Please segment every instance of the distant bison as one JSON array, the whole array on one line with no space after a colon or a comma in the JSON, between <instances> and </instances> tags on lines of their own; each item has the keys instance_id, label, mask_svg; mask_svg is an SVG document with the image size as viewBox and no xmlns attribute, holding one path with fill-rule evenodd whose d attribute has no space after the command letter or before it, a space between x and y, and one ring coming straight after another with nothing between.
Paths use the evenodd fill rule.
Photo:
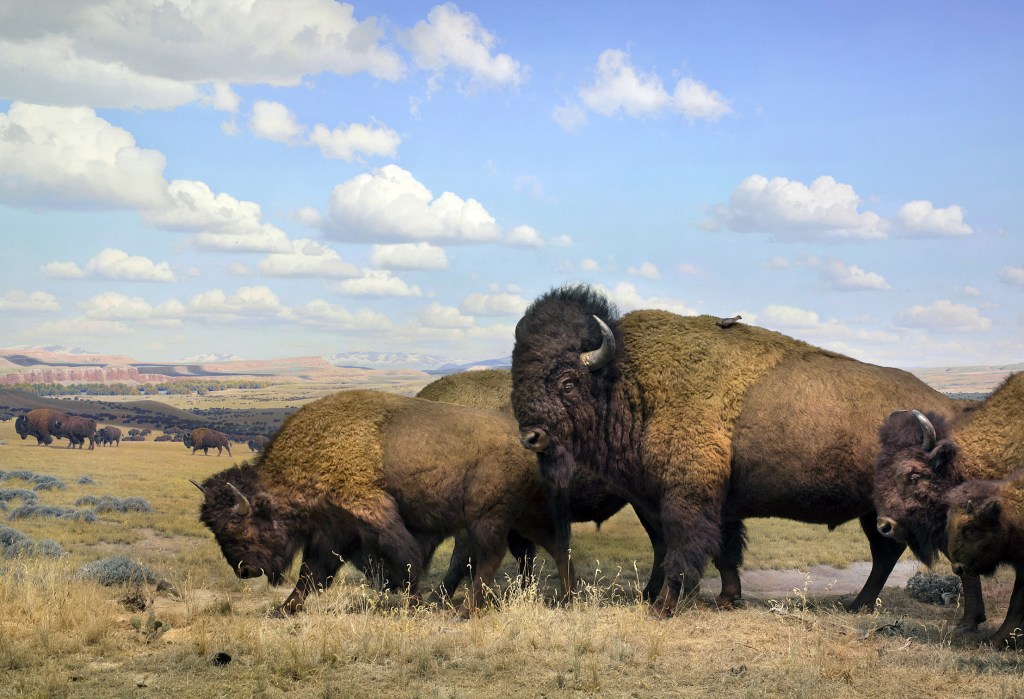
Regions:
<instances>
[{"instance_id":1,"label":"distant bison","mask_svg":"<svg viewBox=\"0 0 1024 699\"><path fill-rule=\"evenodd\" d=\"M881 445L876 461L874 502L878 514L876 526L882 535L907 544L922 561L931 566L938 552L946 552L947 496L950 490L969 479L1000 479L1024 464L1024 376L1023 372L1009 376L981 405L956 413L950 421L932 411L896 411L887 418L878 431ZM972 627L985 620L980 580L970 573L964 580L965 610L962 625Z\"/></svg>"},{"instance_id":2,"label":"distant bison","mask_svg":"<svg viewBox=\"0 0 1024 699\"><path fill-rule=\"evenodd\" d=\"M270 438L264 435L258 435L248 440L247 444L251 452L263 452L270 441Z\"/></svg>"},{"instance_id":3,"label":"distant bison","mask_svg":"<svg viewBox=\"0 0 1024 699\"><path fill-rule=\"evenodd\" d=\"M122 438L122 433L121 429L115 426L105 426L97 431L94 437L95 441L102 446L108 446L112 444L119 447L119 443Z\"/></svg>"},{"instance_id":4,"label":"distant bison","mask_svg":"<svg viewBox=\"0 0 1024 699\"><path fill-rule=\"evenodd\" d=\"M93 450L95 446L95 442L94 435L98 432L95 419L73 415L67 416L61 425L59 433L54 436L67 438L69 441L68 448L73 448L78 447L80 450L87 439L90 445L88 450Z\"/></svg>"},{"instance_id":5,"label":"distant bison","mask_svg":"<svg viewBox=\"0 0 1024 699\"><path fill-rule=\"evenodd\" d=\"M1024 647L1024 641L1018 642L1018 636L1024 633L1024 471L1017 470L1008 480L968 480L955 488L947 495L948 509L947 537L949 557L957 574L963 576L992 575L1000 564L1011 564L1016 570L1016 578L1005 620L989 640L997 647Z\"/></svg>"},{"instance_id":6,"label":"distant bison","mask_svg":"<svg viewBox=\"0 0 1024 699\"><path fill-rule=\"evenodd\" d=\"M37 446L45 446L51 444L54 437L58 435L63 421L67 419L67 415L62 412L50 409L35 409L15 419L15 429L23 441L30 435L37 439Z\"/></svg>"},{"instance_id":7,"label":"distant bison","mask_svg":"<svg viewBox=\"0 0 1024 699\"><path fill-rule=\"evenodd\" d=\"M514 420L507 415L372 391L346 391L309 403L287 419L267 449L248 464L210 476L200 487L205 494L199 517L214 535L229 565L240 578L266 576L277 585L299 550L303 551L299 581L281 609L288 614L301 609L306 595L330 586L345 557L379 556L385 570L399 574L414 592L425 564L437 541L465 531L469 557L475 562L474 580L466 597L464 612L482 603L483 586L491 581L504 555L509 530L513 528L545 547L555 557L564 591L573 577L567 553L554 550L554 528L532 456L518 445Z\"/></svg>"},{"instance_id":8,"label":"distant bison","mask_svg":"<svg viewBox=\"0 0 1024 699\"><path fill-rule=\"evenodd\" d=\"M183 441L186 448L191 448L193 455L200 449L204 450L204 455L208 455L208 449L217 448L217 457L221 455L222 450L226 450L231 457L231 451L228 437L223 433L207 428L198 428L189 432L185 432L183 436Z\"/></svg>"},{"instance_id":9,"label":"distant bison","mask_svg":"<svg viewBox=\"0 0 1024 699\"><path fill-rule=\"evenodd\" d=\"M512 416L511 400L512 376L509 370L489 369L463 372L446 376L427 385L418 393L417 397L478 408L498 410ZM627 505L626 499L588 469L576 469L567 488L572 522L594 522L598 526ZM641 522L650 537L655 554L650 579L643 593L645 599L653 600L663 585L662 563L664 543L649 522L641 518ZM514 532L509 541L509 549L520 562L520 571L525 579L530 573L532 559L535 555L535 546ZM467 567L461 563L457 554L460 547L457 540L456 550L443 587L449 592L456 587Z\"/></svg>"},{"instance_id":10,"label":"distant bison","mask_svg":"<svg viewBox=\"0 0 1024 699\"><path fill-rule=\"evenodd\" d=\"M952 410L951 401L907 372L863 363L765 329L739 324L723 329L712 316L685 317L658 310L639 310L621 316L604 295L582 284L553 290L534 301L516 327L512 356L513 404L524 446L536 452L544 479L558 488L567 488L576 467L589 468L621 489L639 513L655 525L665 541L664 585L650 611L661 618L672 614L681 592L697 588L709 558L729 574L718 601L728 605L741 594L738 572L744 544L745 517L782 517L834 527L856 517L871 544L872 571L850 608L872 606L905 547L878 534L871 496L877 425L894 409L909 401L934 410Z\"/></svg>"}]
</instances>

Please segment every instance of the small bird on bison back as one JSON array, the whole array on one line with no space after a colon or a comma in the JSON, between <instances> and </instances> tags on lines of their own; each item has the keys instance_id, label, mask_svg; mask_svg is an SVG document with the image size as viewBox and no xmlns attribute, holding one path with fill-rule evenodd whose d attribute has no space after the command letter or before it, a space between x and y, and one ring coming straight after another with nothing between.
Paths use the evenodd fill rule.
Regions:
<instances>
[{"instance_id":1,"label":"small bird on bison back","mask_svg":"<svg viewBox=\"0 0 1024 699\"><path fill-rule=\"evenodd\" d=\"M728 328L732 326L742 319L742 315L738 315L728 318L721 318L716 321L717 325L722 328Z\"/></svg>"}]
</instances>

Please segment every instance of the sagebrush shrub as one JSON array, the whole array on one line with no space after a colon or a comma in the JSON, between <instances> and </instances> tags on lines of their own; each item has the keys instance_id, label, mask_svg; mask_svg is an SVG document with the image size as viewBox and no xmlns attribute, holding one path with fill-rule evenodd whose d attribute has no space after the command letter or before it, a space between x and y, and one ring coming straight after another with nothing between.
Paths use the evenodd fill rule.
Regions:
<instances>
[{"instance_id":1,"label":"sagebrush shrub","mask_svg":"<svg viewBox=\"0 0 1024 699\"><path fill-rule=\"evenodd\" d=\"M152 584L156 582L156 575L151 569L125 556L117 556L90 563L81 568L78 574L81 577L94 580L105 586L124 585L138 585L143 583Z\"/></svg>"}]
</instances>

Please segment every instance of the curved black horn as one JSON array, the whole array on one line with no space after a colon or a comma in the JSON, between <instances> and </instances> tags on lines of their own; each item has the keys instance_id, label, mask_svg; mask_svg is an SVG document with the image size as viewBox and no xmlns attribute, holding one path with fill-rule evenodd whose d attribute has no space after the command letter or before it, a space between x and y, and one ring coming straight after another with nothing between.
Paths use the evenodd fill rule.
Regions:
<instances>
[{"instance_id":1,"label":"curved black horn","mask_svg":"<svg viewBox=\"0 0 1024 699\"><path fill-rule=\"evenodd\" d=\"M614 335L611 330L605 322L595 315L593 317L597 322L600 328L602 336L602 344L598 349L586 352L580 354L580 360L582 364L592 371L602 368L611 362L615 354L616 346Z\"/></svg>"},{"instance_id":2,"label":"curved black horn","mask_svg":"<svg viewBox=\"0 0 1024 699\"><path fill-rule=\"evenodd\" d=\"M249 515L251 511L251 507L247 499L232 483L228 482L227 485L234 493L238 500L236 512L240 515L245 516Z\"/></svg>"},{"instance_id":3,"label":"curved black horn","mask_svg":"<svg viewBox=\"0 0 1024 699\"><path fill-rule=\"evenodd\" d=\"M912 414L917 420L920 425L922 433L922 440L921 449L926 452L930 452L934 448L936 440L936 433L933 425L924 414L917 410L911 410Z\"/></svg>"},{"instance_id":4,"label":"curved black horn","mask_svg":"<svg viewBox=\"0 0 1024 699\"><path fill-rule=\"evenodd\" d=\"M204 496L208 495L206 490L201 484L196 481L192 479L189 479L189 482L196 486L203 494Z\"/></svg>"}]
</instances>

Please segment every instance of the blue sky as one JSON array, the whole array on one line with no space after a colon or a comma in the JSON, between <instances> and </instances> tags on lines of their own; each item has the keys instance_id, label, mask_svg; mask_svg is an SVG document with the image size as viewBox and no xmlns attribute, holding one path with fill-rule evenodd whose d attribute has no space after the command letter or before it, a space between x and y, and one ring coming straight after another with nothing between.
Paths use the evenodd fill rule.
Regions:
<instances>
[{"instance_id":1,"label":"blue sky","mask_svg":"<svg viewBox=\"0 0 1024 699\"><path fill-rule=\"evenodd\" d=\"M554 285L580 281L602 286L623 311L657 307L679 312L734 316L870 362L905 367L1024 362L1023 135L1024 5L1015 2L791 3L733 2L449 3L228 0L146 2L41 0L0 4L0 224L7 263L0 284L0 345L63 344L158 361L211 352L262 358L364 351L406 351L480 360L509 354L514 326L528 302Z\"/></svg>"}]
</instances>

